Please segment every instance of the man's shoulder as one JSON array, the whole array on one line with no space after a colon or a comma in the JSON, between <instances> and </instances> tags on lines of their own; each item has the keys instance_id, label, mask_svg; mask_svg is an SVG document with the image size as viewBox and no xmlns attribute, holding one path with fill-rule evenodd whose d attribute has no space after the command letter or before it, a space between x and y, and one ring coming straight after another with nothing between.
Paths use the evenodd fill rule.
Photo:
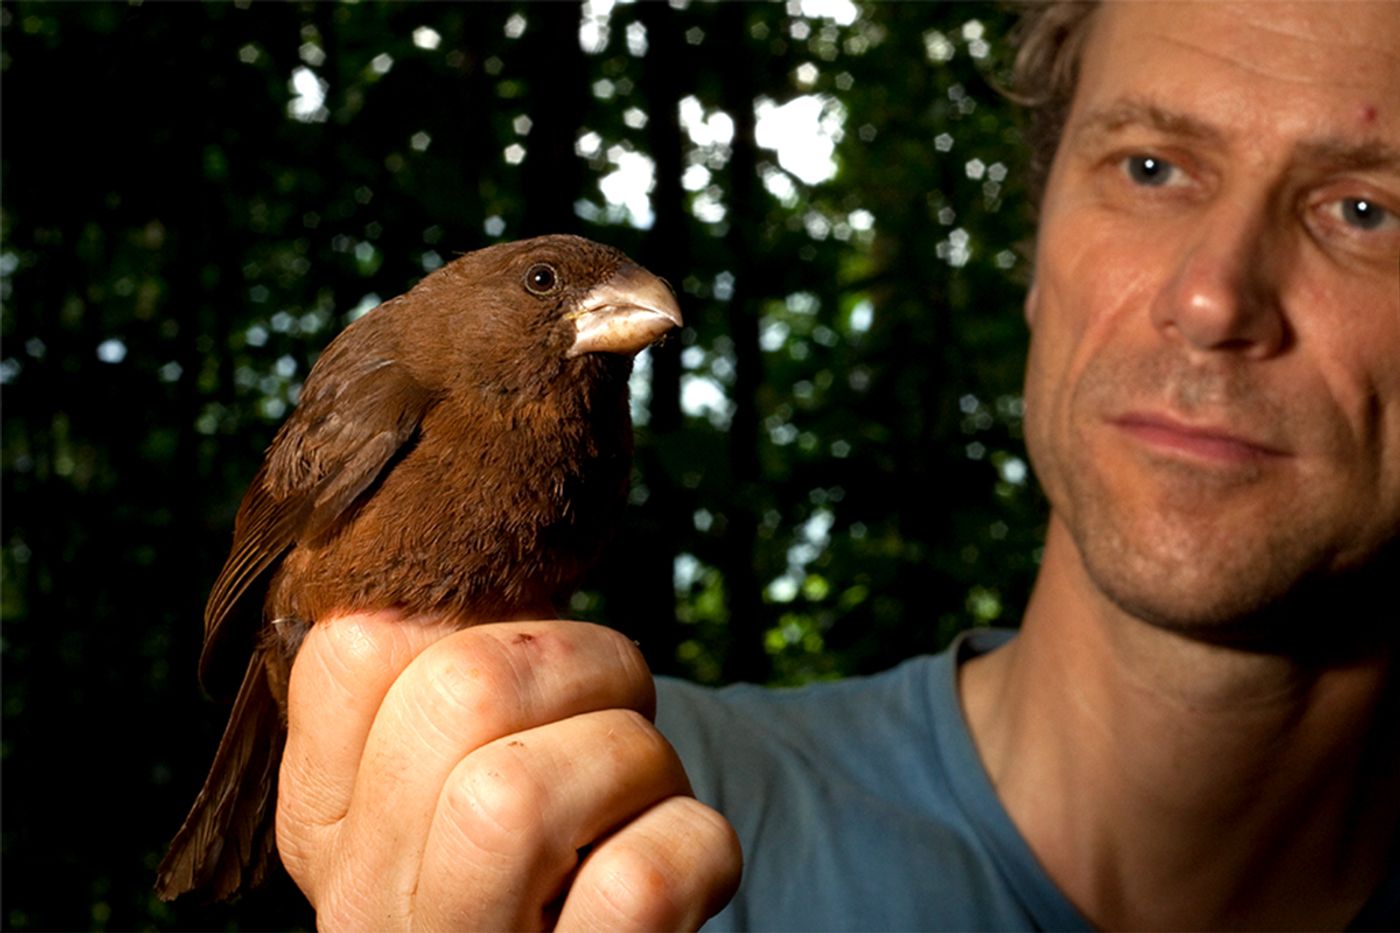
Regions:
<instances>
[{"instance_id":1,"label":"man's shoulder","mask_svg":"<svg viewBox=\"0 0 1400 933\"><path fill-rule=\"evenodd\" d=\"M1041 879L1023 879L1020 846L984 774L963 722L955 688L958 655L988 650L1011 637L1007 632L981 632L942 654L915 658L880 674L789 689L740 686L714 690L674 681L659 682L659 726L679 751L699 797L727 815L743 840L746 864L744 884L733 905L717 919L716 927L900 928L1037 925L1026 909L1023 885L1039 888Z\"/></svg>"},{"instance_id":2,"label":"man's shoulder","mask_svg":"<svg viewBox=\"0 0 1400 933\"><path fill-rule=\"evenodd\" d=\"M957 742L937 742L941 731L944 739L957 739L964 730L957 694L957 664L961 658L992 650L1015 635L1011 630L979 630L966 633L944 652L916 657L878 674L812 683L796 688L770 688L747 684L710 688L658 677L658 726L684 753L689 749L712 751L727 759L751 752L774 764L791 760L807 769L823 763L857 783L888 783L891 755L907 771L970 763L936 760L963 750Z\"/></svg>"},{"instance_id":3,"label":"man's shoulder","mask_svg":"<svg viewBox=\"0 0 1400 933\"><path fill-rule=\"evenodd\" d=\"M936 694L941 656L918 657L877 675L814 683L792 688L768 688L747 684L711 689L680 681L658 679L658 725L675 744L713 751L729 759L742 755L758 756L764 766L780 769L787 763L798 764L805 769L824 764L843 771L853 746L864 747L911 740L910 729L921 734L927 727L928 705Z\"/></svg>"}]
</instances>

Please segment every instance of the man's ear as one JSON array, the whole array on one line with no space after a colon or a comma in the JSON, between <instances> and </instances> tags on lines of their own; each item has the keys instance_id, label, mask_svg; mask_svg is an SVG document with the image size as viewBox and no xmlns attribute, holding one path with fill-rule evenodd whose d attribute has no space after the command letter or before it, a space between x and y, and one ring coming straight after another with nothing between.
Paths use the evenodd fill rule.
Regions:
<instances>
[{"instance_id":1,"label":"man's ear","mask_svg":"<svg viewBox=\"0 0 1400 933\"><path fill-rule=\"evenodd\" d=\"M1038 283L1033 281L1027 293L1023 306L1023 313L1028 326L1033 330L1035 321L1035 315L1038 299Z\"/></svg>"}]
</instances>

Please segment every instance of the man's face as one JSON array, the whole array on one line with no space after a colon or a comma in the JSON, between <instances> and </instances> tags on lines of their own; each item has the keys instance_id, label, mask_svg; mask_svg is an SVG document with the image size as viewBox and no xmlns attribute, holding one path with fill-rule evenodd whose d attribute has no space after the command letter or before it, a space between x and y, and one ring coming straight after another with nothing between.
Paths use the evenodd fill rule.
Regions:
<instances>
[{"instance_id":1,"label":"man's face","mask_svg":"<svg viewBox=\"0 0 1400 933\"><path fill-rule=\"evenodd\" d=\"M1108 4L1096 13L1066 131L1053 165L1043 207L1034 287L1026 305L1033 335L1027 381L1027 432L1031 455L1057 515L1076 543L1094 584L1120 608L1156 624L1191 629L1237 622L1313 577L1361 565L1400 534L1400 12L1393 4L1133 4Z\"/></svg>"}]
</instances>

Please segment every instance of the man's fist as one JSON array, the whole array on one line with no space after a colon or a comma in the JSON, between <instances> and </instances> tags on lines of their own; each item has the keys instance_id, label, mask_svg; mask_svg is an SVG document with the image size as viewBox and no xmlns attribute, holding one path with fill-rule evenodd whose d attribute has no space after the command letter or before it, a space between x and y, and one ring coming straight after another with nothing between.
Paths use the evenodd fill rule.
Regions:
<instances>
[{"instance_id":1,"label":"man's fist","mask_svg":"<svg viewBox=\"0 0 1400 933\"><path fill-rule=\"evenodd\" d=\"M319 925L330 930L585 928L628 929L694 929L729 901L738 882L741 858L737 836L721 815L694 800L677 755L651 723L656 695L650 674L632 642L609 629L575 622L502 623L455 631L451 624L407 621L384 612L319 622L306 637L292 670L289 698L289 737L280 777L276 839L286 867L317 909Z\"/></svg>"}]
</instances>

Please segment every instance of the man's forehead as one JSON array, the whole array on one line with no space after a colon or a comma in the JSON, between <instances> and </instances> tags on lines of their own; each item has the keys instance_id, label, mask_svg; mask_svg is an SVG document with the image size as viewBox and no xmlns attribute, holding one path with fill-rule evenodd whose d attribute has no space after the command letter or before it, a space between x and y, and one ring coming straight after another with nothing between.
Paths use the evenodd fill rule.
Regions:
<instances>
[{"instance_id":1,"label":"man's forehead","mask_svg":"<svg viewBox=\"0 0 1400 933\"><path fill-rule=\"evenodd\" d=\"M1081 124L1090 115L1100 128L1132 122L1152 122L1160 129L1173 122L1177 131L1196 136L1220 135L1265 120L1270 131L1296 130L1297 135L1345 136L1355 144L1368 140L1400 145L1400 5L1388 3L1292 4L1234 3L1107 3L1097 13L1086 44L1071 122Z\"/></svg>"}]
</instances>

